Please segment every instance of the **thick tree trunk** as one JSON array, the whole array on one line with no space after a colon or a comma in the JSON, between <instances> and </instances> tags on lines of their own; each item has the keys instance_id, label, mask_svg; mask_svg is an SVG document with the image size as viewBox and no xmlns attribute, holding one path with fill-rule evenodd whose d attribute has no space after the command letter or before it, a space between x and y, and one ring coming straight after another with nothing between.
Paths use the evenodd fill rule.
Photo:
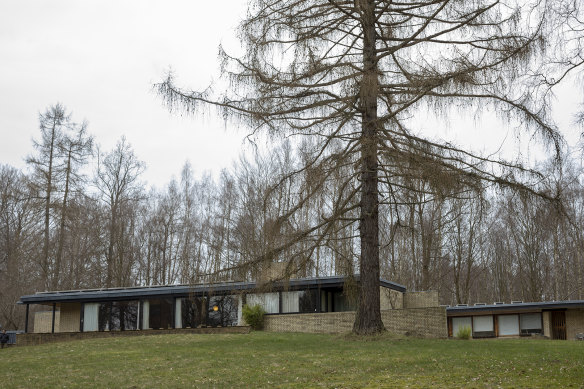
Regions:
<instances>
[{"instance_id":1,"label":"thick tree trunk","mask_svg":"<svg viewBox=\"0 0 584 389\"><path fill-rule=\"evenodd\" d=\"M361 209L360 232L361 251L360 260L360 287L358 307L354 325L353 332L360 334L374 334L384 330L380 309L380 288L379 279L380 275L379 254L378 194L377 127L377 110L378 78L375 45L376 34L375 27L374 2L370 0L361 0L360 5L362 14L364 38L363 47L363 55L364 71L360 94L362 113L361 155Z\"/></svg>"}]
</instances>

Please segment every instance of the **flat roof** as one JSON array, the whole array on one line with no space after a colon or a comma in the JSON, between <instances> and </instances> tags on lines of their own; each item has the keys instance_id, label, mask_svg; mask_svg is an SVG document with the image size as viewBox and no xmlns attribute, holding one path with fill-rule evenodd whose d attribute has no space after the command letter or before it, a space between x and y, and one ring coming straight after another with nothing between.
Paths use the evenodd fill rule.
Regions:
<instances>
[{"instance_id":1,"label":"flat roof","mask_svg":"<svg viewBox=\"0 0 584 389\"><path fill-rule=\"evenodd\" d=\"M183 297L195 294L203 294L207 293L222 294L257 289L262 291L262 286L269 285L275 290L287 289L292 290L314 287L343 287L346 277L340 276L313 278L293 279L269 283L243 282L223 282L204 284L195 284L144 286L135 287L74 290L38 292L33 295L21 296L18 304L44 304L66 302L80 302L126 300L145 298L168 297ZM405 286L380 278L380 285L387 288L402 292L406 291ZM358 274L354 280L359 281Z\"/></svg>"},{"instance_id":2,"label":"flat roof","mask_svg":"<svg viewBox=\"0 0 584 389\"><path fill-rule=\"evenodd\" d=\"M564 301L527 302L513 303L466 306L455 306L446 308L447 314L449 316L464 316L476 314L477 315L500 314L508 312L537 311L574 308L584 308L584 300L566 300Z\"/></svg>"}]
</instances>

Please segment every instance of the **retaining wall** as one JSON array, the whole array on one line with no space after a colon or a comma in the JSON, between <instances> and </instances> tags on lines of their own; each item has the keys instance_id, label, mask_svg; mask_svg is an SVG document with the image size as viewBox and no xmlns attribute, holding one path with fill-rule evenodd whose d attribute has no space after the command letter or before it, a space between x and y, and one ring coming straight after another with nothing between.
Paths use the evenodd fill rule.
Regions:
<instances>
[{"instance_id":1,"label":"retaining wall","mask_svg":"<svg viewBox=\"0 0 584 389\"><path fill-rule=\"evenodd\" d=\"M395 334L420 336L430 338L444 338L448 337L446 311L444 307L428 307L426 308L394 309L381 311L383 323L388 331ZM333 312L330 313L266 315L264 325L265 331L280 332L332 333L351 332L355 317L355 312Z\"/></svg>"},{"instance_id":2,"label":"retaining wall","mask_svg":"<svg viewBox=\"0 0 584 389\"><path fill-rule=\"evenodd\" d=\"M178 329L156 330L115 331L93 332L87 332L49 333L39 333L17 334L16 339L16 346L40 345L38 344L88 339L114 337L143 336L170 334L242 334L249 333L251 327L245 326L233 326L231 327L217 327L195 328Z\"/></svg>"}]
</instances>

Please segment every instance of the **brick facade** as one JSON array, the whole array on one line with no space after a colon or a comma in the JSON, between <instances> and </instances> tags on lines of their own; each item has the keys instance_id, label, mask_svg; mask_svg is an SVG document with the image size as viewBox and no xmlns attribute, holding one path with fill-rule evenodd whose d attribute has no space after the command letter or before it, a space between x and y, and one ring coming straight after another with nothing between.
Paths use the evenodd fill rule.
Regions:
<instances>
[{"instance_id":1,"label":"brick facade","mask_svg":"<svg viewBox=\"0 0 584 389\"><path fill-rule=\"evenodd\" d=\"M33 325L34 333L51 333L52 327L52 319L53 311L39 311L34 314L34 320ZM60 312L56 310L55 315L55 326L54 328L55 332L59 332L60 316Z\"/></svg>"},{"instance_id":2,"label":"brick facade","mask_svg":"<svg viewBox=\"0 0 584 389\"><path fill-rule=\"evenodd\" d=\"M423 291L421 292L407 292L403 294L403 308L416 308L439 307L439 297L437 291Z\"/></svg>"},{"instance_id":3,"label":"brick facade","mask_svg":"<svg viewBox=\"0 0 584 389\"><path fill-rule=\"evenodd\" d=\"M380 287L380 309L383 310L395 309L399 309L403 308L403 296L404 294L398 291L383 287Z\"/></svg>"},{"instance_id":4,"label":"brick facade","mask_svg":"<svg viewBox=\"0 0 584 389\"><path fill-rule=\"evenodd\" d=\"M80 317L81 303L66 303L60 305L60 309L59 328L58 332L78 332L80 328Z\"/></svg>"},{"instance_id":5,"label":"brick facade","mask_svg":"<svg viewBox=\"0 0 584 389\"><path fill-rule=\"evenodd\" d=\"M433 338L444 338L448 336L447 328L446 311L444 307L430 307L426 308L398 309L385 310L381 312L383 322L389 332L402 335L412 335ZM351 332L355 317L355 312L332 312L332 313L298 314L266 315L264 326L265 331L280 332L334 333Z\"/></svg>"},{"instance_id":6,"label":"brick facade","mask_svg":"<svg viewBox=\"0 0 584 389\"><path fill-rule=\"evenodd\" d=\"M571 310L566 310L566 340L575 340L577 334L584 333L584 309L575 309Z\"/></svg>"}]
</instances>

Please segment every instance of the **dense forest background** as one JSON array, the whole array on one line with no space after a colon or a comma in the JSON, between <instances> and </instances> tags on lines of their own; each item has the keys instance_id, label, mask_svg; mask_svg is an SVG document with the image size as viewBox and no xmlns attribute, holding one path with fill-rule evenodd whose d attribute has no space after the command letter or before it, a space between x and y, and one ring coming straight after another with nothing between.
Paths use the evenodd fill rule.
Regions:
<instances>
[{"instance_id":1,"label":"dense forest background","mask_svg":"<svg viewBox=\"0 0 584 389\"><path fill-rule=\"evenodd\" d=\"M39 291L164 284L189 284L221 280L254 280L271 262L285 262L288 276L299 277L355 274L359 261L358 204L354 204L354 214L335 219L333 204L355 202L356 179L346 179L354 174L355 160L331 160L324 175L321 166L305 165L317 148L308 139L296 145L284 140L268 152L242 156L216 178L207 173L197 178L189 162L164 188L147 188L141 178L145 167L123 137L113 150L103 151L96 147L85 123L76 123L63 106L55 104L39 116L40 130L26 159L28 168L20 170L8 165L0 165L0 322L7 328L22 327L24 310L15 304L22 295ZM539 166L540 180L533 183L533 192L502 189L496 185L464 187L430 171L402 175L396 165L389 197L380 203L381 277L403 284L410 290L437 290L443 304L521 300L526 301L584 299L584 195L582 153L579 149L565 152L561 161L548 161ZM418 191L400 190L399 179L405 188L418 187Z\"/></svg>"}]
</instances>

